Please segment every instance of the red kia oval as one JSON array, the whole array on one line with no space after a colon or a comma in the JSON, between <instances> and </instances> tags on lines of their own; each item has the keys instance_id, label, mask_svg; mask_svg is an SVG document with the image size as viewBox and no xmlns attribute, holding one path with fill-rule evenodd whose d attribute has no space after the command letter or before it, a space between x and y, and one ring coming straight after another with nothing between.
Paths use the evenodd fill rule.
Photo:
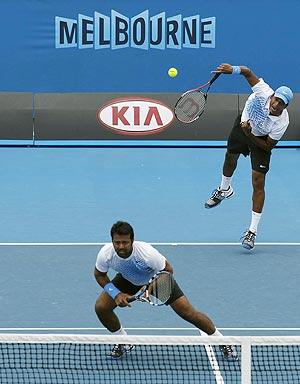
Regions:
<instances>
[{"instance_id":1,"label":"red kia oval","mask_svg":"<svg viewBox=\"0 0 300 384\"><path fill-rule=\"evenodd\" d=\"M97 110L96 116L99 123L119 134L126 135L143 135L156 134L166 129L172 122L174 118L173 110L160 101L142 97L125 97L118 99L114 99Z\"/></svg>"}]
</instances>

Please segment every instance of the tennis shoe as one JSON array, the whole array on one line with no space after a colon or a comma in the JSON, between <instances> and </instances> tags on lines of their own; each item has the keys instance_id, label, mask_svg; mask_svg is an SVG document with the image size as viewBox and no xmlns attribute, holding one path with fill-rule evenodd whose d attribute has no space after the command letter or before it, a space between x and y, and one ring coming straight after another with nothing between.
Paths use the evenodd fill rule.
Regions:
<instances>
[{"instance_id":1,"label":"tennis shoe","mask_svg":"<svg viewBox=\"0 0 300 384\"><path fill-rule=\"evenodd\" d=\"M250 250L252 250L253 249L255 245L255 241L256 233L252 232L249 230L245 232L241 238L242 242L242 246L247 249Z\"/></svg>"},{"instance_id":2,"label":"tennis shoe","mask_svg":"<svg viewBox=\"0 0 300 384\"><path fill-rule=\"evenodd\" d=\"M209 209L217 206L218 205L225 199L231 198L234 194L234 191L232 187L231 186L226 190L221 190L220 187L219 187L212 192L212 196L209 198L205 204L205 208Z\"/></svg>"},{"instance_id":3,"label":"tennis shoe","mask_svg":"<svg viewBox=\"0 0 300 384\"><path fill-rule=\"evenodd\" d=\"M134 345L129 345L115 344L108 356L114 359L117 359L122 358L123 355L133 350L134 349Z\"/></svg>"},{"instance_id":4,"label":"tennis shoe","mask_svg":"<svg viewBox=\"0 0 300 384\"><path fill-rule=\"evenodd\" d=\"M231 345L220 345L219 348L223 355L224 359L225 359L229 361L234 361L238 360L238 354L236 350L235 346Z\"/></svg>"}]
</instances>

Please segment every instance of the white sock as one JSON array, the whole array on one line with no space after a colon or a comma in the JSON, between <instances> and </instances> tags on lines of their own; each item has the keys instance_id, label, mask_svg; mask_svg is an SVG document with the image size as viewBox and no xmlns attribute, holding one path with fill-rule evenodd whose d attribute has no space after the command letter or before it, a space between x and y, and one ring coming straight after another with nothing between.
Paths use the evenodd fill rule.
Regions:
<instances>
[{"instance_id":1,"label":"white sock","mask_svg":"<svg viewBox=\"0 0 300 384\"><path fill-rule=\"evenodd\" d=\"M214 333L209 335L210 336L223 336L221 332L216 328Z\"/></svg>"},{"instance_id":2,"label":"white sock","mask_svg":"<svg viewBox=\"0 0 300 384\"><path fill-rule=\"evenodd\" d=\"M127 333L122 327L121 325L121 328L118 330L114 332L112 332L113 334L118 335L127 335Z\"/></svg>"},{"instance_id":3,"label":"white sock","mask_svg":"<svg viewBox=\"0 0 300 384\"><path fill-rule=\"evenodd\" d=\"M257 213L253 211L252 212L252 216L251 223L249 229L251 232L256 234L257 233L257 229L259 222L261 218L262 213Z\"/></svg>"},{"instance_id":4,"label":"white sock","mask_svg":"<svg viewBox=\"0 0 300 384\"><path fill-rule=\"evenodd\" d=\"M222 176L220 188L222 190L228 190L231 184L231 177L227 177L222 174Z\"/></svg>"}]
</instances>

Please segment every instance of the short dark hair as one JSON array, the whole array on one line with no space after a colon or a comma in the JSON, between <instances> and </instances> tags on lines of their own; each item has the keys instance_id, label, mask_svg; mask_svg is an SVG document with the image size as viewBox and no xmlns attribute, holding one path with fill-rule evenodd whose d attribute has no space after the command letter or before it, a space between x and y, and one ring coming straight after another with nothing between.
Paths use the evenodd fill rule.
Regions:
<instances>
[{"instance_id":1,"label":"short dark hair","mask_svg":"<svg viewBox=\"0 0 300 384\"><path fill-rule=\"evenodd\" d=\"M113 239L114 234L123 235L130 235L130 239L133 240L134 238L134 231L132 227L129 223L122 221L117 221L116 224L115 222L111 228L110 235L111 233L111 238Z\"/></svg>"}]
</instances>

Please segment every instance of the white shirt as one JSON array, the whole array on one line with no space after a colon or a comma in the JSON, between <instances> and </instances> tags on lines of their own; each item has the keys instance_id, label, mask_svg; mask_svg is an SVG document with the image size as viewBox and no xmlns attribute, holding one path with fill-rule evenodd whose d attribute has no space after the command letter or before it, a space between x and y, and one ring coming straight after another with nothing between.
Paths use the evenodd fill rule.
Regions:
<instances>
[{"instance_id":1,"label":"white shirt","mask_svg":"<svg viewBox=\"0 0 300 384\"><path fill-rule=\"evenodd\" d=\"M111 243L104 245L99 251L96 262L96 269L101 272L106 273L111 268L117 272L121 273L122 276L133 284L140 286L146 284L154 274L164 269L166 264L166 258L162 255L153 247L147 243L139 241L134 241L132 254L128 258L124 259L118 256L114 249L113 244Z\"/></svg>"},{"instance_id":2,"label":"white shirt","mask_svg":"<svg viewBox=\"0 0 300 384\"><path fill-rule=\"evenodd\" d=\"M289 124L289 117L286 109L283 110L281 116L273 116L269 114L270 96L274 95L274 90L261 78L257 84L252 87L253 92L246 101L245 106L242 113L241 120L243 122L250 120L253 135L258 136L264 136L268 135L272 139L277 141L281 139Z\"/></svg>"}]
</instances>

